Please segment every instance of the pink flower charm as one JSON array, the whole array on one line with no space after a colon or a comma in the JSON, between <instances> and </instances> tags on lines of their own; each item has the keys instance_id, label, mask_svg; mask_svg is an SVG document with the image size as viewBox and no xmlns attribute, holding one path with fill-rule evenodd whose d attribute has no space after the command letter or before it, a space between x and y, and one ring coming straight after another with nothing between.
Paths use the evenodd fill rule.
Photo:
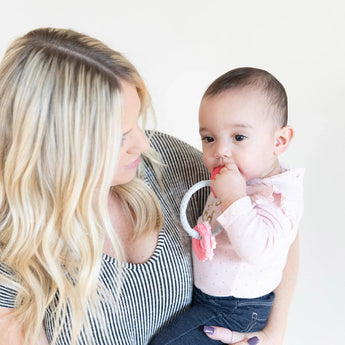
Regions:
<instances>
[{"instance_id":1,"label":"pink flower charm","mask_svg":"<svg viewBox=\"0 0 345 345\"><path fill-rule=\"evenodd\" d=\"M212 234L211 228L208 222L204 223L201 223L196 225L194 228L200 234L201 238L202 239L197 239L193 238L192 243L193 249L195 253L200 261L212 260L214 254L213 251L215 249L216 245L215 237Z\"/></svg>"}]
</instances>

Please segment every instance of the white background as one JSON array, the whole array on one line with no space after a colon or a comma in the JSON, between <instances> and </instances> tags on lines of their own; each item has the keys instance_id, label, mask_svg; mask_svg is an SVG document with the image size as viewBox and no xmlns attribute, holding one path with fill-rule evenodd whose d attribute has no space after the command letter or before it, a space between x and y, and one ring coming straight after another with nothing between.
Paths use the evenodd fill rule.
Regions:
<instances>
[{"instance_id":1,"label":"white background","mask_svg":"<svg viewBox=\"0 0 345 345\"><path fill-rule=\"evenodd\" d=\"M21 0L1 0L0 17L0 56L14 38L34 28L44 26L69 27L99 38L116 50L122 52L135 64L145 81L151 93L158 120L158 129L175 135L200 148L198 133L197 115L200 98L205 89L214 78L230 69L241 66L253 66L266 69L275 75L285 86L289 97L290 124L295 127L296 136L284 159L293 166L306 168L305 183L305 213L300 227L301 249L301 260L299 278L290 314L285 345L339 345L344 344L345 300L345 276L344 272L345 248L344 196L345 192L345 114L344 110L345 88L345 6L344 0L263 0L259 1L193 0L108 0Z\"/></svg>"}]
</instances>

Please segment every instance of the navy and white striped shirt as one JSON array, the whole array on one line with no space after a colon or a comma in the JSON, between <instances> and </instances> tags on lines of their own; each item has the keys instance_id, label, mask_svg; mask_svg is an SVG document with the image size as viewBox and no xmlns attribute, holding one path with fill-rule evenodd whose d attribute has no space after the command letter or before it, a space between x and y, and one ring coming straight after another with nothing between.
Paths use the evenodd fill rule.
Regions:
<instances>
[{"instance_id":1,"label":"navy and white striped shirt","mask_svg":"<svg viewBox=\"0 0 345 345\"><path fill-rule=\"evenodd\" d=\"M151 146L160 153L166 166L163 170L162 177L164 189L161 190L151 166L147 164L145 168L146 174L146 182L150 185L157 195L161 205L164 218L164 225L159 234L157 247L153 255L147 262L140 264L124 263L124 278L122 290L117 304L102 302L101 308L106 321L106 328L102 327L96 317L90 316L92 328L93 343L99 345L145 345L156 332L174 317L187 308L191 301L192 285L192 271L190 251L190 240L182 228L179 219L179 209L181 200L188 188L197 182L209 178L208 173L203 165L201 153L187 144L175 138L159 132L151 132L150 138ZM115 259L104 254L100 274L100 280L110 294L117 298L115 287L118 276L117 267ZM195 224L198 217L202 212L202 208L209 192L205 189L197 192L193 197L188 208L188 218L192 226ZM0 307L9 307L14 305L15 293L0 284ZM54 327L53 306L47 310L45 321L47 337L51 341ZM70 329L64 329L58 340L57 345L70 345ZM79 340L79 344L90 345L82 334Z\"/></svg>"}]
</instances>

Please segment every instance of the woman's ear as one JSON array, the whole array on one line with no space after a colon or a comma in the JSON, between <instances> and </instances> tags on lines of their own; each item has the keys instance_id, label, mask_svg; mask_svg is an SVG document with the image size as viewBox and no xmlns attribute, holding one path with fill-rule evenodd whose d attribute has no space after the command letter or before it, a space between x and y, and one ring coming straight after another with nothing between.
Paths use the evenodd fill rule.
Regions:
<instances>
[{"instance_id":1,"label":"woman's ear","mask_svg":"<svg viewBox=\"0 0 345 345\"><path fill-rule=\"evenodd\" d=\"M276 156L280 155L285 152L285 151L289 145L294 135L294 131L292 127L290 126L285 126L277 130L276 135L276 139L274 153Z\"/></svg>"}]
</instances>

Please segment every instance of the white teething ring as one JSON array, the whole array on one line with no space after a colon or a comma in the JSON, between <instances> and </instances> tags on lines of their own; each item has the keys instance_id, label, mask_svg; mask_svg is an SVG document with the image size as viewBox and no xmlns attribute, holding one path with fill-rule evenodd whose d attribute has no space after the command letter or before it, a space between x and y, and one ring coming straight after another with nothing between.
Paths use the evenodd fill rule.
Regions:
<instances>
[{"instance_id":1,"label":"white teething ring","mask_svg":"<svg viewBox=\"0 0 345 345\"><path fill-rule=\"evenodd\" d=\"M192 237L196 239L201 239L201 237L197 231L192 228L191 227L187 219L186 212L189 200L195 192L202 188L210 186L211 182L210 180L204 180L197 183L190 188L182 199L180 207L180 219L183 227L188 234ZM213 236L217 236L223 229L222 226L219 225L216 229L212 231Z\"/></svg>"}]
</instances>

